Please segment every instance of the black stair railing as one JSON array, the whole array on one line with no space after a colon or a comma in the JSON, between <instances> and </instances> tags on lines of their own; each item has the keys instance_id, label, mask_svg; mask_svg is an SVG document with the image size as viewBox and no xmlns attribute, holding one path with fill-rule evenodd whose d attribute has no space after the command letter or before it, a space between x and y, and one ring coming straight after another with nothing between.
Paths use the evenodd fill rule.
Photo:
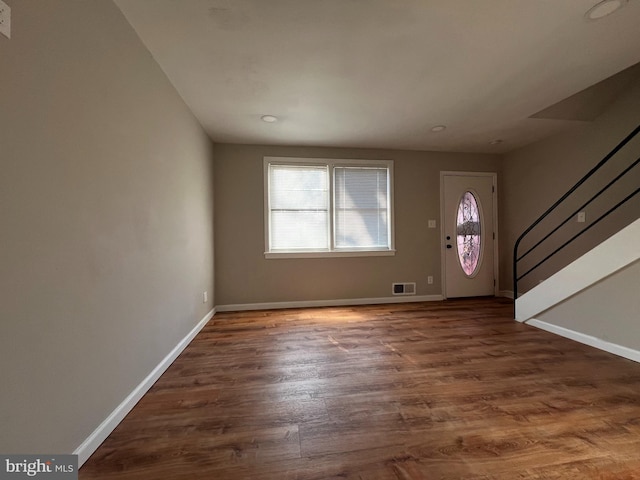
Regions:
<instances>
[{"instance_id":1,"label":"black stair railing","mask_svg":"<svg viewBox=\"0 0 640 480\"><path fill-rule=\"evenodd\" d=\"M588 225L570 238L522 274L518 274L518 262L534 251L577 214L599 197L640 163L640 157L633 162L589 199L569 215L548 233L522 254L517 254L521 242L535 227L566 200L586 181L599 171L618 152L640 132L640 124L596 165L538 218L519 236L514 245L513 260L513 279L514 299L518 299L518 282L563 249L640 192L640 188L637 188L620 201L611 207Z\"/></svg>"}]
</instances>

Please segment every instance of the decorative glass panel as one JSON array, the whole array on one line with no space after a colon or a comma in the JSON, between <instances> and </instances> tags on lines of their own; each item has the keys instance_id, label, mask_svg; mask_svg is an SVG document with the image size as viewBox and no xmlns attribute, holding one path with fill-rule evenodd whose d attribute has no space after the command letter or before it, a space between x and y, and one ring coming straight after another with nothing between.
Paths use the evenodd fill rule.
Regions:
<instances>
[{"instance_id":1,"label":"decorative glass panel","mask_svg":"<svg viewBox=\"0 0 640 480\"><path fill-rule=\"evenodd\" d=\"M481 222L477 200L472 192L466 191L463 196L458 207L457 216L457 242L458 256L462 269L467 276L473 275L478 268L481 250Z\"/></svg>"}]
</instances>

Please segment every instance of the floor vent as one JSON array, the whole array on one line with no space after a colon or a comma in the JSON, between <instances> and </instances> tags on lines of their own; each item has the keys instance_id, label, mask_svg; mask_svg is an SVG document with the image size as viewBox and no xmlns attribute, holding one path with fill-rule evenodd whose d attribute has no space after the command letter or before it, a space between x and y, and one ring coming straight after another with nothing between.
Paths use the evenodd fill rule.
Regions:
<instances>
[{"instance_id":1,"label":"floor vent","mask_svg":"<svg viewBox=\"0 0 640 480\"><path fill-rule=\"evenodd\" d=\"M409 282L407 283L392 283L392 295L416 295L416 282Z\"/></svg>"}]
</instances>

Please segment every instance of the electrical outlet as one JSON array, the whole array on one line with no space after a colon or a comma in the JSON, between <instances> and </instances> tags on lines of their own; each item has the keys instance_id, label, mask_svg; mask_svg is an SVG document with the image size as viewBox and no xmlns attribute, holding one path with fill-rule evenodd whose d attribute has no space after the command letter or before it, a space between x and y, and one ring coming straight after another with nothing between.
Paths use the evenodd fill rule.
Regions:
<instances>
[{"instance_id":1,"label":"electrical outlet","mask_svg":"<svg viewBox=\"0 0 640 480\"><path fill-rule=\"evenodd\" d=\"M2 0L0 0L0 33L4 35L10 39L11 35L11 8Z\"/></svg>"},{"instance_id":2,"label":"electrical outlet","mask_svg":"<svg viewBox=\"0 0 640 480\"><path fill-rule=\"evenodd\" d=\"M433 276L428 276L427 279L427 283L429 284L433 284Z\"/></svg>"},{"instance_id":3,"label":"electrical outlet","mask_svg":"<svg viewBox=\"0 0 640 480\"><path fill-rule=\"evenodd\" d=\"M429 220L428 221L428 228L436 228L436 220L431 219Z\"/></svg>"},{"instance_id":4,"label":"electrical outlet","mask_svg":"<svg viewBox=\"0 0 640 480\"><path fill-rule=\"evenodd\" d=\"M206 303L208 300L208 293L209 292L205 291L203 293L203 303Z\"/></svg>"},{"instance_id":5,"label":"electrical outlet","mask_svg":"<svg viewBox=\"0 0 640 480\"><path fill-rule=\"evenodd\" d=\"M586 220L586 212L582 211L583 212L578 212L577 217L577 222L580 223L584 223Z\"/></svg>"}]
</instances>

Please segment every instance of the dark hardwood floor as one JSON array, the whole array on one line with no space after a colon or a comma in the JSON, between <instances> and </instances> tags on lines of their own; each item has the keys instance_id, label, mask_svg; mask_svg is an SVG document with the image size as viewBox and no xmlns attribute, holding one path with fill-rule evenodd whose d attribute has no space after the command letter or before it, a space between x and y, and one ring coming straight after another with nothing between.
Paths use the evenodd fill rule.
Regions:
<instances>
[{"instance_id":1,"label":"dark hardwood floor","mask_svg":"<svg viewBox=\"0 0 640 480\"><path fill-rule=\"evenodd\" d=\"M640 365L514 321L511 301L502 299L473 299L467 300L393 305L265 311L217 314L79 472L80 479L476 479L640 479Z\"/></svg>"}]
</instances>

